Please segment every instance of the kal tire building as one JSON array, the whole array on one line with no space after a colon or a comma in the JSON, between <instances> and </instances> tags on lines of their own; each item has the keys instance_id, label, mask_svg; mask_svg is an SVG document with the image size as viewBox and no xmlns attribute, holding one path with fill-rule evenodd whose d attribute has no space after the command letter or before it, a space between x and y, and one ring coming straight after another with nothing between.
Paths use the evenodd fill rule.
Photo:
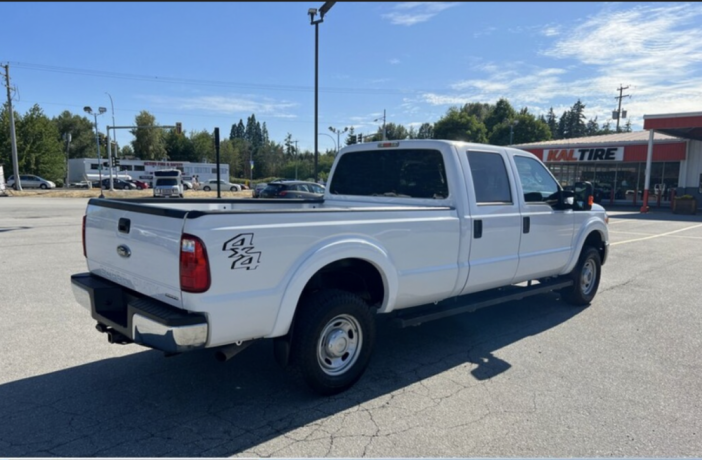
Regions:
<instances>
[{"instance_id":1,"label":"kal tire building","mask_svg":"<svg viewBox=\"0 0 702 460\"><path fill-rule=\"evenodd\" d=\"M702 203L702 112L644 116L644 131L548 141L513 146L535 154L545 162L562 185L571 185L579 181L591 181L595 186L597 200L605 204L627 204L642 205L646 197L649 206L668 205L673 196L687 194L697 197L697 203ZM646 190L647 170L649 180L647 197Z\"/></svg>"}]
</instances>

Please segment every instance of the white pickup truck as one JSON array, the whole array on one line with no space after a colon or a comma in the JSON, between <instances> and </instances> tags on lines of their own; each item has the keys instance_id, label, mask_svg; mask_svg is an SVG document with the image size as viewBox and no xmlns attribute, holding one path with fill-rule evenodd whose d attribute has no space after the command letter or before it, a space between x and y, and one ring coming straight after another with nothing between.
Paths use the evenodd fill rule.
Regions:
<instances>
[{"instance_id":1,"label":"white pickup truck","mask_svg":"<svg viewBox=\"0 0 702 460\"><path fill-rule=\"evenodd\" d=\"M89 272L72 275L73 293L112 343L135 343L172 354L209 347L220 360L227 360L257 339L274 339L275 358L283 365L297 368L308 385L320 394L334 394L349 388L361 377L370 360L376 334L376 315L392 315L394 324L403 327L541 293L558 291L569 304L586 305L595 297L609 248L606 210L593 202L591 184L577 184L575 190L564 191L543 163L531 153L511 148L432 139L356 144L342 149L335 160L323 198L311 200L187 199L166 202L154 198L90 199L83 222L83 246Z\"/></svg>"}]
</instances>

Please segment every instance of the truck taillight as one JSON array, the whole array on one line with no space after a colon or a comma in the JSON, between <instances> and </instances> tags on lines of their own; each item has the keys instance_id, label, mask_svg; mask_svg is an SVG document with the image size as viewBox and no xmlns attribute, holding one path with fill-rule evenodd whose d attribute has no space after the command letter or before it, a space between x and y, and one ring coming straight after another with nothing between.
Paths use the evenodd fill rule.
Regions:
<instances>
[{"instance_id":1,"label":"truck taillight","mask_svg":"<svg viewBox=\"0 0 702 460\"><path fill-rule=\"evenodd\" d=\"M208 258L206 249L202 241L198 238L192 235L184 234L181 239L180 260L180 280L181 290L186 292L199 293L205 292L209 289L211 281Z\"/></svg>"},{"instance_id":2,"label":"truck taillight","mask_svg":"<svg viewBox=\"0 0 702 460\"><path fill-rule=\"evenodd\" d=\"M86 237L85 239L86 231L86 220L87 216L85 215L84 214L82 221L82 239L83 253L85 258L87 258L86 243Z\"/></svg>"}]
</instances>

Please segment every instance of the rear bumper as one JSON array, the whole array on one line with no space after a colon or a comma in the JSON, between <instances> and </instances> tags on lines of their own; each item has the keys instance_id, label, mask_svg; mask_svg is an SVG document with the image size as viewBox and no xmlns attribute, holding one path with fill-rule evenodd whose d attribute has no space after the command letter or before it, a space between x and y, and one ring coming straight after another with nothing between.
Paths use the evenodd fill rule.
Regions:
<instances>
[{"instance_id":1,"label":"rear bumper","mask_svg":"<svg viewBox=\"0 0 702 460\"><path fill-rule=\"evenodd\" d=\"M142 296L117 284L88 273L71 275L72 289L77 302L88 310L97 322L120 333L135 343L170 353L177 353L206 347L208 333L208 324L205 315L178 309L149 297Z\"/></svg>"}]
</instances>

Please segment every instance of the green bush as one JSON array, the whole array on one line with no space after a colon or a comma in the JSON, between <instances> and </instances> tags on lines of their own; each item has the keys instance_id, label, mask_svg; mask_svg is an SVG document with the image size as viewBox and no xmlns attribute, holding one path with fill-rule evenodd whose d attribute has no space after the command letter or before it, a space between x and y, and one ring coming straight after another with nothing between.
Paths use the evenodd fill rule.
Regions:
<instances>
[{"instance_id":1,"label":"green bush","mask_svg":"<svg viewBox=\"0 0 702 460\"><path fill-rule=\"evenodd\" d=\"M675 198L678 200L691 200L695 198L692 195L686 194L687 195L682 195Z\"/></svg>"}]
</instances>

